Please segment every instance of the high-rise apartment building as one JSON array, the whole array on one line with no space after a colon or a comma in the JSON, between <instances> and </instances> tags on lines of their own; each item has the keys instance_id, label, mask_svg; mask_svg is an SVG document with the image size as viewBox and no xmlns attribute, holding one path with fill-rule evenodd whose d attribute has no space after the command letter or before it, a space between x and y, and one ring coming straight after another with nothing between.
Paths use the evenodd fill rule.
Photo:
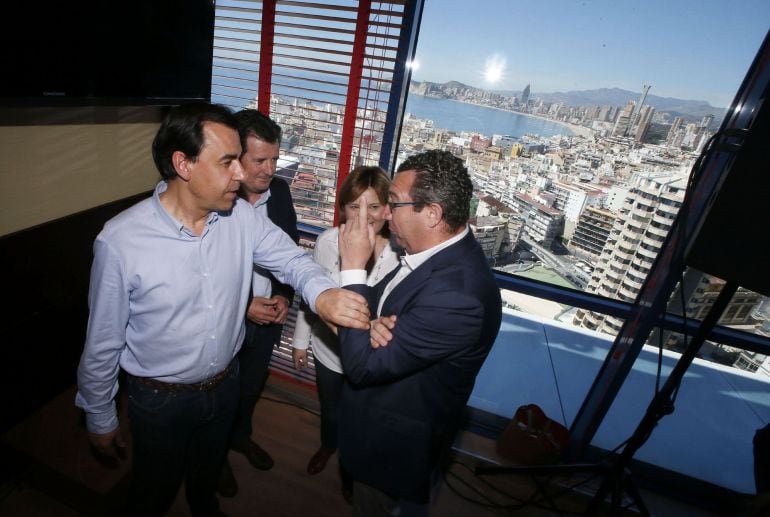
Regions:
<instances>
[{"instance_id":1,"label":"high-rise apartment building","mask_svg":"<svg viewBox=\"0 0 770 517\"><path fill-rule=\"evenodd\" d=\"M634 136L635 141L640 142L644 142L652 122L653 117L655 113L655 108L648 106L644 106L639 110L638 120Z\"/></svg>"},{"instance_id":2,"label":"high-rise apartment building","mask_svg":"<svg viewBox=\"0 0 770 517\"><path fill-rule=\"evenodd\" d=\"M634 101L628 101L625 107L619 112L612 131L612 136L626 136L632 123L632 118L635 106Z\"/></svg>"},{"instance_id":3,"label":"high-rise apartment building","mask_svg":"<svg viewBox=\"0 0 770 517\"><path fill-rule=\"evenodd\" d=\"M687 178L679 175L663 175L651 173L638 173L633 178L631 187L599 258L587 291L629 302L634 301L682 204ZM584 310L578 310L575 317L575 324L591 329L613 334L618 332L623 323L621 319Z\"/></svg>"},{"instance_id":4,"label":"high-rise apartment building","mask_svg":"<svg viewBox=\"0 0 770 517\"><path fill-rule=\"evenodd\" d=\"M589 256L595 261L599 259L608 239L616 218L615 214L607 210L595 207L588 206L581 214L574 232L568 246L576 255L584 257Z\"/></svg>"},{"instance_id":5,"label":"high-rise apartment building","mask_svg":"<svg viewBox=\"0 0 770 517\"><path fill-rule=\"evenodd\" d=\"M564 236L565 239L571 239L581 214L587 206L600 206L605 196L601 190L591 187L584 186L578 183L567 184L559 182L553 182L547 189L556 196L552 207L563 212L565 221Z\"/></svg>"},{"instance_id":6,"label":"high-rise apartment building","mask_svg":"<svg viewBox=\"0 0 770 517\"><path fill-rule=\"evenodd\" d=\"M679 134L684 121L683 117L677 115L674 119L670 129L669 129L666 140L666 145L679 145L674 143L677 138Z\"/></svg>"},{"instance_id":7,"label":"high-rise apartment building","mask_svg":"<svg viewBox=\"0 0 770 517\"><path fill-rule=\"evenodd\" d=\"M523 194L514 194L512 201L515 208L521 216L524 221L524 225L521 233L544 248L550 248L554 240L562 236L564 225L564 217L562 212L539 202L530 196Z\"/></svg>"},{"instance_id":8,"label":"high-rise apartment building","mask_svg":"<svg viewBox=\"0 0 770 517\"><path fill-rule=\"evenodd\" d=\"M520 103L522 106L526 107L530 96L530 86L528 83L522 92Z\"/></svg>"},{"instance_id":9,"label":"high-rise apartment building","mask_svg":"<svg viewBox=\"0 0 770 517\"><path fill-rule=\"evenodd\" d=\"M489 260L495 259L500 256L502 245L507 235L507 222L503 217L488 215L490 216L480 216L469 218L469 224L470 230L483 250L485 257Z\"/></svg>"},{"instance_id":10,"label":"high-rise apartment building","mask_svg":"<svg viewBox=\"0 0 770 517\"><path fill-rule=\"evenodd\" d=\"M614 116L615 112L615 107L610 105L606 105L601 107L598 115L597 120L607 122L611 122Z\"/></svg>"}]
</instances>

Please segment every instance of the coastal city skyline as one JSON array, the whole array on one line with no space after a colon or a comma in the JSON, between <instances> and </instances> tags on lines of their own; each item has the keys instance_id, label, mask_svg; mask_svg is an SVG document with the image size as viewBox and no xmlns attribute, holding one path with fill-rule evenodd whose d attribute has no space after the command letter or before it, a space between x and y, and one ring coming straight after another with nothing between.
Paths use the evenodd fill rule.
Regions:
<instances>
[{"instance_id":1,"label":"coastal city skyline","mask_svg":"<svg viewBox=\"0 0 770 517\"><path fill-rule=\"evenodd\" d=\"M665 42L678 52L637 40L621 47L622 60L593 55L580 43L565 52L565 44L581 38L564 24L565 17L588 32L600 26L575 17L575 3L560 11L552 7L539 26L565 29L542 46L532 32L533 21L525 22L526 16L544 17L544 11L535 5L525 16L506 4L484 2L485 12L507 22L510 33L520 24L528 26L517 35L530 38L516 46L520 67L521 84L511 85L512 62L502 55L491 73L484 58L477 57L474 77L463 77L464 63L475 48L494 56L504 32L469 15L456 25L440 23L443 18L430 10L437 2L427 2L416 49L417 61L431 48L441 47L441 55L451 57L437 76L426 66L413 69L404 115L389 155L383 155L389 105L384 90L388 82L375 80L390 60L376 61L377 49L367 51L365 62L369 81L359 94L355 125L346 125L350 98L336 81L337 73L318 80L319 69L299 78L289 65L272 65L282 74L271 90L268 111L284 130L280 173L290 184L299 221L324 229L335 224L336 189L340 176L356 165L379 165L387 158L390 172L407 157L429 149L446 150L464 160L475 186L470 228L492 266L498 270L599 295L604 298L632 301L643 283L681 205L691 168L720 124L724 111L713 96L700 95L704 86L723 93L725 106L732 101L765 35L766 27L745 30L741 58L727 59L732 68L722 67L711 47L690 36L686 46L674 37ZM504 290L503 297L509 307L607 334L617 333L618 321ZM605 100L585 99L575 104L539 93L549 90L531 63L562 71L581 84L563 90L624 89L623 97ZM767 317L756 315L760 295L748 292L730 308L728 325L743 325L759 332ZM215 81L225 99L243 99L243 107L259 107L258 91L236 87L240 78L227 76ZM684 88L676 92L657 72L674 69L690 75L693 62L700 71L721 73L720 79L704 79L692 73ZM738 351L719 351L714 360L751 369L763 368L764 357L737 357ZM628 28L621 36L634 41L636 22L643 21L649 37L655 22L622 3ZM714 285L705 283L701 295L688 301L694 311L710 306ZM681 106L662 106L655 97L711 102L682 111ZM589 12L613 26L617 20L592 4ZM222 71L240 66L222 52ZM732 37L731 17L725 16L725 32L716 39ZM344 148L345 129L352 130L353 149ZM481 28L487 28L483 38L460 38ZM432 42L430 27L442 26L440 38ZM443 3L456 18L465 12ZM584 79L589 75L603 81L600 85ZM685 63L681 48L692 54ZM712 60L707 68L703 63L704 54ZM676 349L675 337L666 344ZM559 65L571 59L571 68ZM575 52L587 53L581 61ZM368 43L379 48L375 37ZM619 32L607 29L603 36Z\"/></svg>"},{"instance_id":2,"label":"coastal city skyline","mask_svg":"<svg viewBox=\"0 0 770 517\"><path fill-rule=\"evenodd\" d=\"M756 0L745 0L730 4L716 0L669 2L654 0L643 4L608 0L581 2L551 0L523 5L497 0L489 0L483 4L448 0L440 2L425 2L412 80L442 83L455 80L474 87L498 91L520 91L529 83L534 94L612 88L638 91L642 84L653 84L651 95L705 101L715 107L728 107L770 26L770 3Z\"/></svg>"}]
</instances>

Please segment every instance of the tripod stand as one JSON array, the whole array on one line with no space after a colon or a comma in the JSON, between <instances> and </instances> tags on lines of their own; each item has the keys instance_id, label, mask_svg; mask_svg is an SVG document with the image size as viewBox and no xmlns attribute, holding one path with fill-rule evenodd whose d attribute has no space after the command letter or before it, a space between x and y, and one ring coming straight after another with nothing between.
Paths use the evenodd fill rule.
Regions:
<instances>
[{"instance_id":1,"label":"tripod stand","mask_svg":"<svg viewBox=\"0 0 770 517\"><path fill-rule=\"evenodd\" d=\"M644 416L621 452L608 460L595 463L512 467L481 467L476 469L476 473L481 475L520 474L543 475L566 475L582 473L598 475L603 479L596 493L591 500L585 512L586 515L599 515L608 496L610 496L609 515L619 515L622 509L623 495L628 496L641 515L650 515L641 496L631 480L629 468L631 461L636 453L647 441L660 419L674 411L674 400L686 372L709 334L719 319L738 288L738 283L727 281L714 303L674 367L666 382L650 403Z\"/></svg>"}]
</instances>

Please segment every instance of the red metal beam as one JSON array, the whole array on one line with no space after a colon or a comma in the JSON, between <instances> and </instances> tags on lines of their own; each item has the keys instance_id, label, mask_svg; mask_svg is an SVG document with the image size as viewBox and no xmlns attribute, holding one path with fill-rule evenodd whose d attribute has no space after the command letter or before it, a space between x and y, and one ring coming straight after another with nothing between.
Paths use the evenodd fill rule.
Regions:
<instances>
[{"instance_id":1,"label":"red metal beam","mask_svg":"<svg viewBox=\"0 0 770 517\"><path fill-rule=\"evenodd\" d=\"M276 0L263 0L262 12L259 73L258 96L258 110L262 113L269 116L270 106L272 75L272 65L274 42L275 16L276 8Z\"/></svg>"},{"instance_id":2,"label":"red metal beam","mask_svg":"<svg viewBox=\"0 0 770 517\"><path fill-rule=\"evenodd\" d=\"M359 3L352 57L343 123L336 193L339 192L342 183L350 171L352 152L355 134L355 126L364 60L370 13L372 0L361 0ZM339 211L335 202L334 226L338 225Z\"/></svg>"}]
</instances>

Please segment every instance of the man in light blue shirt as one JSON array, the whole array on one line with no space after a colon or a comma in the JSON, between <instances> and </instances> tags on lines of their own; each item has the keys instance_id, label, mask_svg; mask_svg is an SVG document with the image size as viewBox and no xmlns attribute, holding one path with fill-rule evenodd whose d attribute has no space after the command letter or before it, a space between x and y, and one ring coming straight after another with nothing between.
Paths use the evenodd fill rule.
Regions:
<instances>
[{"instance_id":1,"label":"man in light blue shirt","mask_svg":"<svg viewBox=\"0 0 770 517\"><path fill-rule=\"evenodd\" d=\"M192 515L217 515L216 482L225 457L228 434L238 402L238 363L234 358L244 337L244 322L254 263L272 272L277 279L294 287L321 317L334 324L367 329L370 317L364 300L356 294L336 288L319 267L285 233L236 196L244 175L238 159L242 151L235 118L226 107L197 103L171 109L153 141L153 157L163 179L150 197L109 220L95 241L89 300L90 313L85 347L78 371L77 405L85 410L89 438L97 451L112 456L124 445L114 405L119 369L125 370L133 444L133 481L127 508L131 515L161 515L168 510L183 479Z\"/></svg>"}]
</instances>

